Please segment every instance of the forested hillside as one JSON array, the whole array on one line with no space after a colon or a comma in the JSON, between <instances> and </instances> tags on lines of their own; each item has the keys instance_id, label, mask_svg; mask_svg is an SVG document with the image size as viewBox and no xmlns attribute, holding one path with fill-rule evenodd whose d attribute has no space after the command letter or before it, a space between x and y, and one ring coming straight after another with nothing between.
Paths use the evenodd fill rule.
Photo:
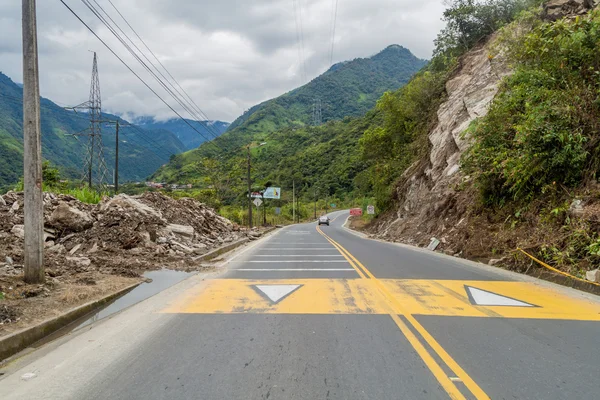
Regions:
<instances>
[{"instance_id":1,"label":"forested hillside","mask_svg":"<svg viewBox=\"0 0 600 400\"><path fill-rule=\"evenodd\" d=\"M285 97L257 106L231 125L229 143L233 149L251 142L255 187L272 183L289 192L293 181L303 201L310 201L316 192L339 199L374 197L378 215L368 229L383 238L425 245L434 237L440 239L439 251L480 260L498 259L493 262L517 269L531 267L530 261L515 250L522 247L539 259L578 276L600 264L600 239L597 215L600 199L599 169L600 106L597 98L600 87L599 41L600 15L596 3L557 1L542 5L536 0L496 0L486 1L454 0L443 15L447 24L437 37L433 59L400 89L386 92L364 116L349 117L313 128L300 119L287 121L287 128L272 123L293 114L282 106ZM220 152L205 145L202 151L182 154L155 175L163 179L196 181L212 188L215 201L228 204L244 202L244 156L214 158Z\"/></svg>"},{"instance_id":2,"label":"forested hillside","mask_svg":"<svg viewBox=\"0 0 600 400\"><path fill-rule=\"evenodd\" d=\"M197 150L182 154L154 175L154 179L169 181L193 180L200 178L194 165L206 157L220 156L218 146L225 150L222 156L228 160L245 145L254 141L265 141L271 133L292 127L305 131L312 123L312 111L316 98L320 99L322 106L322 118L324 122L340 120L349 116L362 116L374 106L377 100L385 91L395 90L403 85L419 70L425 65L425 61L417 58L404 47L396 45L392 45L370 58L361 58L334 65L325 73L303 86L281 96L253 107L232 123L227 132L215 142L217 146L206 143ZM324 128L319 128L315 132L321 132ZM287 129L288 134L296 131Z\"/></svg>"},{"instance_id":3,"label":"forested hillside","mask_svg":"<svg viewBox=\"0 0 600 400\"><path fill-rule=\"evenodd\" d=\"M73 178L80 178L83 159L85 138L78 138L72 135L83 131L90 125L86 114L68 111L49 100L41 98L42 152L44 158L60 168L63 176ZM148 131L132 126L128 126L126 121L120 120L123 124L120 134L120 175L122 181L131 181L143 180L160 166L168 161L170 156L184 151L185 147L174 134L166 130ZM0 188L5 188L16 183L23 174L22 165L22 88L5 75L0 73ZM115 135L113 126L106 125L103 129L106 161L111 171L114 163ZM105 114L106 119L117 120L116 116Z\"/></svg>"},{"instance_id":4,"label":"forested hillside","mask_svg":"<svg viewBox=\"0 0 600 400\"><path fill-rule=\"evenodd\" d=\"M143 117L133 120L135 124L146 130L152 131L161 130L166 130L174 134L181 142L185 146L185 150L191 150L196 148L206 141L222 134L226 131L230 124L222 121L202 121L202 123L190 120L184 120L177 118L164 121L158 121L151 117Z\"/></svg>"}]
</instances>

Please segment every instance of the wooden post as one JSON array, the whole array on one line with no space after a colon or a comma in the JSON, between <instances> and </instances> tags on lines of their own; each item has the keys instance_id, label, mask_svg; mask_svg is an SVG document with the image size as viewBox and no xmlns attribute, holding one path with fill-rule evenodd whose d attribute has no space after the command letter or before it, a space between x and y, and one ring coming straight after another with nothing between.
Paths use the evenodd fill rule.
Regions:
<instances>
[{"instance_id":1,"label":"wooden post","mask_svg":"<svg viewBox=\"0 0 600 400\"><path fill-rule=\"evenodd\" d=\"M251 161L250 146L248 146L247 151L247 175L248 197L248 214L249 228L252 228L252 200L251 193L252 195L251 188Z\"/></svg>"},{"instance_id":2,"label":"wooden post","mask_svg":"<svg viewBox=\"0 0 600 400\"><path fill-rule=\"evenodd\" d=\"M23 125L24 147L24 231L25 235L24 258L24 280L29 283L42 283L45 279L43 264L43 208L41 139L40 100L37 38L36 15L36 0L22 0L23 71Z\"/></svg>"}]
</instances>

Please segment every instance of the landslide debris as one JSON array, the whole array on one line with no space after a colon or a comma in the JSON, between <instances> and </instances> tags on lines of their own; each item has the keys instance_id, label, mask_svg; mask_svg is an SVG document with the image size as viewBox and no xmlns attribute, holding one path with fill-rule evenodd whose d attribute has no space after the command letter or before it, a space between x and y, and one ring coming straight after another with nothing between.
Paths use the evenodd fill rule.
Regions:
<instances>
[{"instance_id":1,"label":"landslide debris","mask_svg":"<svg viewBox=\"0 0 600 400\"><path fill-rule=\"evenodd\" d=\"M46 283L42 285L30 285L23 282L23 192L10 192L0 197L0 303L3 325L0 329L0 336L8 323L14 323L17 319L15 310L20 310L24 320L36 309L44 313L43 302L50 302L54 308L62 303L73 305L139 280L144 271L166 268L177 270L192 271L204 268L198 258L212 249L247 236L254 238L258 233L245 229L220 216L206 205L190 198L174 199L158 193L148 193L137 196L119 195L105 199L96 205L82 203L72 196L49 193L43 194L44 214Z\"/></svg>"}]
</instances>

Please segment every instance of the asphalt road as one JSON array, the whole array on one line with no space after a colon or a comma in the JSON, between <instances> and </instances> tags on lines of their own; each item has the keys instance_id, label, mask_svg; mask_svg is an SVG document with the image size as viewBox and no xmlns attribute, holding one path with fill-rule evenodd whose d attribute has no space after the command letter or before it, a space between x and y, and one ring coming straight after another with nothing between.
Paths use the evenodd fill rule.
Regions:
<instances>
[{"instance_id":1,"label":"asphalt road","mask_svg":"<svg viewBox=\"0 0 600 400\"><path fill-rule=\"evenodd\" d=\"M46 346L0 370L0 399L441 399L600 399L600 298L527 277L414 248L362 238L342 227L348 212L336 212L330 227L302 224L285 228L236 253L223 264L224 272L193 277L113 317Z\"/></svg>"}]
</instances>

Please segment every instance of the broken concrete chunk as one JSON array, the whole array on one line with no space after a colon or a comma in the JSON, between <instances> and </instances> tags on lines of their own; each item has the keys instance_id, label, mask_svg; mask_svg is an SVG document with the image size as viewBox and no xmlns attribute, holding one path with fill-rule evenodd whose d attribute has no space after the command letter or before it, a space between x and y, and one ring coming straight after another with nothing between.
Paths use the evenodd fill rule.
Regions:
<instances>
[{"instance_id":1,"label":"broken concrete chunk","mask_svg":"<svg viewBox=\"0 0 600 400\"><path fill-rule=\"evenodd\" d=\"M80 244L78 244L74 246L69 252L70 255L72 255L76 253L81 247L82 245Z\"/></svg>"},{"instance_id":2,"label":"broken concrete chunk","mask_svg":"<svg viewBox=\"0 0 600 400\"><path fill-rule=\"evenodd\" d=\"M61 253L65 252L66 249L65 248L62 244L55 244L47 249L48 252L53 253L61 254ZM49 241L48 243L50 243Z\"/></svg>"},{"instance_id":3,"label":"broken concrete chunk","mask_svg":"<svg viewBox=\"0 0 600 400\"><path fill-rule=\"evenodd\" d=\"M162 220L163 218L162 214L157 210L152 208L133 198L129 196L124 194L120 194L101 204L100 208L102 212L112 207L119 209L135 211L148 216L153 216Z\"/></svg>"},{"instance_id":4,"label":"broken concrete chunk","mask_svg":"<svg viewBox=\"0 0 600 400\"><path fill-rule=\"evenodd\" d=\"M588 271L586 273L586 279L590 281L600 283L600 269L594 269L596 270Z\"/></svg>"},{"instance_id":5,"label":"broken concrete chunk","mask_svg":"<svg viewBox=\"0 0 600 400\"><path fill-rule=\"evenodd\" d=\"M12 229L11 228L11 233L15 235L17 237L21 239L24 239L24 225L14 225Z\"/></svg>"},{"instance_id":6,"label":"broken concrete chunk","mask_svg":"<svg viewBox=\"0 0 600 400\"><path fill-rule=\"evenodd\" d=\"M430 250L434 251L438 246L440 244L440 240L434 237L432 237L428 246L426 247Z\"/></svg>"},{"instance_id":7,"label":"broken concrete chunk","mask_svg":"<svg viewBox=\"0 0 600 400\"><path fill-rule=\"evenodd\" d=\"M5 206L6 204L6 202L3 197L4 196L0 196L0 205L1 205Z\"/></svg>"},{"instance_id":8,"label":"broken concrete chunk","mask_svg":"<svg viewBox=\"0 0 600 400\"><path fill-rule=\"evenodd\" d=\"M176 246L187 254L189 254L193 253L194 250L191 248L180 243L175 241L171 241L171 244ZM177 249L176 251L178 251Z\"/></svg>"},{"instance_id":9,"label":"broken concrete chunk","mask_svg":"<svg viewBox=\"0 0 600 400\"><path fill-rule=\"evenodd\" d=\"M79 232L89 228L93 225L93 220L89 214L85 212L69 206L66 202L61 202L52 213L49 219L49 223L54 227L70 231Z\"/></svg>"},{"instance_id":10,"label":"broken concrete chunk","mask_svg":"<svg viewBox=\"0 0 600 400\"><path fill-rule=\"evenodd\" d=\"M66 257L66 261L71 263L78 267L87 267L91 265L91 261L89 258L85 257Z\"/></svg>"},{"instance_id":11,"label":"broken concrete chunk","mask_svg":"<svg viewBox=\"0 0 600 400\"><path fill-rule=\"evenodd\" d=\"M6 256L5 259L6 264L11 265L13 265L13 260L10 256Z\"/></svg>"},{"instance_id":12,"label":"broken concrete chunk","mask_svg":"<svg viewBox=\"0 0 600 400\"><path fill-rule=\"evenodd\" d=\"M190 238L194 236L194 228L191 226L182 225L174 224L169 224L168 226L167 224L167 229L171 231L172 233L177 234L183 236L190 237Z\"/></svg>"},{"instance_id":13,"label":"broken concrete chunk","mask_svg":"<svg viewBox=\"0 0 600 400\"><path fill-rule=\"evenodd\" d=\"M569 208L569 213L574 216L581 216L583 213L584 209L582 200L578 199L574 199Z\"/></svg>"},{"instance_id":14,"label":"broken concrete chunk","mask_svg":"<svg viewBox=\"0 0 600 400\"><path fill-rule=\"evenodd\" d=\"M94 242L93 246L86 252L89 254L90 254L94 253L98 251L98 246L96 242Z\"/></svg>"}]
</instances>

